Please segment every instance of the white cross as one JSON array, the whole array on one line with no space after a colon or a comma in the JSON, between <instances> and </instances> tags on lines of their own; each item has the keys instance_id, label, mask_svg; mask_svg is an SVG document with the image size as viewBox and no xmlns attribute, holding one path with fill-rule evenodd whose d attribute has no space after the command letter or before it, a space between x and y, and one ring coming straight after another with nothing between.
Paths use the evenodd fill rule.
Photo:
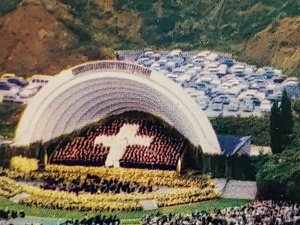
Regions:
<instances>
[{"instance_id":1,"label":"white cross","mask_svg":"<svg viewBox=\"0 0 300 225\"><path fill-rule=\"evenodd\" d=\"M153 139L153 137L137 136L137 133L139 129L139 125L134 124L124 124L120 129L119 133L115 136L101 135L95 138L94 145L102 143L105 146L111 147L107 157L105 164L105 166L109 167L113 166L116 167L120 167L119 162L119 161L123 156L126 150L127 146L134 145L138 145L148 147L152 143Z\"/></svg>"}]
</instances>

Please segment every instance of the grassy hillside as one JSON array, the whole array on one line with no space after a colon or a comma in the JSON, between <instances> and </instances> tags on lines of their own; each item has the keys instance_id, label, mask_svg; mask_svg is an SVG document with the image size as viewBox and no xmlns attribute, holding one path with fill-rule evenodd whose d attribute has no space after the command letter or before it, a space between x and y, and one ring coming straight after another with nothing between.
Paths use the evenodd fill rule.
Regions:
<instances>
[{"instance_id":1,"label":"grassy hillside","mask_svg":"<svg viewBox=\"0 0 300 225\"><path fill-rule=\"evenodd\" d=\"M267 28L260 32L248 42L245 49L244 56L246 61L251 61L256 64L267 64L275 66L282 69L289 75L300 76L300 16L298 17L293 17L285 18L281 20L274 24L268 26Z\"/></svg>"},{"instance_id":2,"label":"grassy hillside","mask_svg":"<svg viewBox=\"0 0 300 225\"><path fill-rule=\"evenodd\" d=\"M269 26L274 30L281 22L282 18L300 16L300 2L293 0L282 1L262 0L250 0L244 1L230 0L125 0L10 0L2 0L0 4L0 33L6 33L17 36L21 43L17 42L6 44L3 40L11 37L0 35L1 48L9 48L8 52L0 63L0 72L9 71L26 74L27 73L40 72L55 73L62 68L92 59L111 57L111 52L106 49L139 49L150 46L162 49L179 47L186 50L204 48L228 52L238 56L243 56L247 50L247 58L253 59L252 52L245 47L248 41ZM294 65L285 64L281 65L278 60L265 62L281 66L290 72L294 69ZM26 50L18 46L28 39L34 40L33 45L28 44ZM40 53L36 48L43 49L46 54L45 58L39 58ZM26 57L32 58L31 62L17 62ZM17 21L18 25L11 22L14 18L24 18ZM291 28L299 31L299 25L295 24ZM266 49L263 47L261 55L265 54ZM14 51L22 53L14 55ZM288 60L289 55L283 57ZM41 34L44 39L38 38ZM27 12L27 18L23 13ZM273 50L276 54L277 48ZM46 32L41 32L42 28ZM19 29L15 28L19 25Z\"/></svg>"}]
</instances>

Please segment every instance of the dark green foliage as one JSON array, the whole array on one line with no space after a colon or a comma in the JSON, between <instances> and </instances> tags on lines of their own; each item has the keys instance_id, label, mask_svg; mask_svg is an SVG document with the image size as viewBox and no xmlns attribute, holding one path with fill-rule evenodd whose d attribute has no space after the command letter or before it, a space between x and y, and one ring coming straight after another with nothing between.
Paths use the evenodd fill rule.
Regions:
<instances>
[{"instance_id":1,"label":"dark green foliage","mask_svg":"<svg viewBox=\"0 0 300 225\"><path fill-rule=\"evenodd\" d=\"M78 23L77 24L72 22L73 21L64 20L60 20L64 25L64 26L70 30L78 37L81 42L89 42L93 39L92 38L91 34L87 27L82 24Z\"/></svg>"},{"instance_id":2,"label":"dark green foliage","mask_svg":"<svg viewBox=\"0 0 300 225\"><path fill-rule=\"evenodd\" d=\"M270 24L274 21L276 25L278 15L283 14L288 16L291 15L300 14L298 1L287 1L284 5L280 2L259 1L255 0L243 1L220 0L214 1L207 1L181 0L177 1L171 0L132 1L126 0L127 1L114 0L114 6L119 10L124 10L133 9L140 13L143 23L142 37L148 44L152 44L159 47L176 43L191 43L194 48L199 46L210 47L216 47L216 45L222 44L224 40L228 42L236 42L250 38ZM163 16L159 17L155 8L158 4L162 4Z\"/></svg>"},{"instance_id":3,"label":"dark green foliage","mask_svg":"<svg viewBox=\"0 0 300 225\"><path fill-rule=\"evenodd\" d=\"M248 135L252 136L252 144L260 146L270 146L270 132L269 117L247 117L249 118L241 117L218 117L211 119L211 123L213 127L217 134L240 135L248 136Z\"/></svg>"},{"instance_id":4,"label":"dark green foliage","mask_svg":"<svg viewBox=\"0 0 300 225\"><path fill-rule=\"evenodd\" d=\"M290 144L291 140L291 136L293 131L293 118L291 105L291 101L289 97L288 96L286 91L283 91L282 99L281 104L281 134L282 148L286 148L285 147Z\"/></svg>"},{"instance_id":5,"label":"dark green foliage","mask_svg":"<svg viewBox=\"0 0 300 225\"><path fill-rule=\"evenodd\" d=\"M9 103L0 103L0 135L11 138L15 135L14 134L20 116L25 108L24 105Z\"/></svg>"},{"instance_id":6,"label":"dark green foliage","mask_svg":"<svg viewBox=\"0 0 300 225\"><path fill-rule=\"evenodd\" d=\"M141 28L141 36L148 44L152 45L161 46L165 46L169 45L174 41L168 32L172 32L175 26L180 20L180 14L178 13L180 10L179 5L175 1L169 0L163 0L160 6L162 11L162 15L158 12L155 6L154 1L141 2L137 1L136 2L133 7L140 12L143 17L143 25Z\"/></svg>"},{"instance_id":7,"label":"dark green foliage","mask_svg":"<svg viewBox=\"0 0 300 225\"><path fill-rule=\"evenodd\" d=\"M289 45L289 42L285 40L284 40L282 41L281 41L279 45L281 46L279 47L284 47Z\"/></svg>"},{"instance_id":8,"label":"dark green foliage","mask_svg":"<svg viewBox=\"0 0 300 225\"><path fill-rule=\"evenodd\" d=\"M21 1L22 0L1 0L0 3L0 15L3 15L12 11L16 9Z\"/></svg>"},{"instance_id":9,"label":"dark green foliage","mask_svg":"<svg viewBox=\"0 0 300 225\"><path fill-rule=\"evenodd\" d=\"M270 132L271 144L271 148L273 153L278 153L282 151L281 141L280 139L281 133L280 129L281 121L280 123L281 117L281 115L280 110L278 104L278 102L274 102L272 108L271 107L270 124Z\"/></svg>"},{"instance_id":10,"label":"dark green foliage","mask_svg":"<svg viewBox=\"0 0 300 225\"><path fill-rule=\"evenodd\" d=\"M97 6L93 1L79 0L60 0L60 2L70 6L70 12L73 16L78 18L84 22L85 24L90 23L91 18L97 15Z\"/></svg>"},{"instance_id":11,"label":"dark green foliage","mask_svg":"<svg viewBox=\"0 0 300 225\"><path fill-rule=\"evenodd\" d=\"M258 188L258 197L266 199L285 200L300 201L300 151L284 151L283 153L277 154L270 156L264 161L258 164L257 184Z\"/></svg>"},{"instance_id":12,"label":"dark green foliage","mask_svg":"<svg viewBox=\"0 0 300 225\"><path fill-rule=\"evenodd\" d=\"M300 144L300 100L299 98L294 101L293 102L293 106L294 118L294 122L293 131L290 137L291 138L291 142L288 147L290 149L292 149L298 151L300 150L299 148Z\"/></svg>"},{"instance_id":13,"label":"dark green foliage","mask_svg":"<svg viewBox=\"0 0 300 225\"><path fill-rule=\"evenodd\" d=\"M256 164L265 158L267 156L260 156L252 157L248 155L239 155L237 154L233 156L203 154L201 149L197 148L191 148L183 154L182 166L183 170L194 170L201 174L211 174L212 177L219 178L224 178L242 180L255 180L257 170L256 169Z\"/></svg>"},{"instance_id":14,"label":"dark green foliage","mask_svg":"<svg viewBox=\"0 0 300 225\"><path fill-rule=\"evenodd\" d=\"M85 44L88 43L92 44L93 43L92 34L92 30L91 32L89 25L90 27L91 20L93 17L97 17L99 14L99 17L104 16L103 12L98 8L96 3L94 1L78 0L58 0L61 2L69 6L70 8L70 12L76 19L76 23L73 22L75 21L70 21L66 19L60 19L60 23L61 22L79 38L79 40Z\"/></svg>"},{"instance_id":15,"label":"dark green foliage","mask_svg":"<svg viewBox=\"0 0 300 225\"><path fill-rule=\"evenodd\" d=\"M292 70L290 74L295 74L296 77L297 75L297 78L300 73L300 60Z\"/></svg>"},{"instance_id":16,"label":"dark green foliage","mask_svg":"<svg viewBox=\"0 0 300 225\"><path fill-rule=\"evenodd\" d=\"M106 46L110 47L123 49L136 48L142 48L149 45L158 48L169 48L175 46L179 46L184 49L206 48L221 49L225 46L229 46L235 43L240 43L244 42L271 24L276 28L278 19L287 16L300 15L299 5L298 1L288 0L283 4L279 1L264 1L252 0L244 1L222 0L150 0L146 1L140 0L113 0L113 8L117 13L130 12L138 13L142 22L139 34L135 37L127 36L123 28L119 27L117 23L105 23L99 28L91 26L91 22L93 18L98 18L104 21L111 19L118 16L114 11L106 10L102 9L100 4L94 0L58 0L70 7L70 12L75 19L81 23L90 33L91 37L100 31L106 34L113 36L115 41L114 46ZM87 33L77 28L68 25L76 35L79 34L80 38L83 42L87 41L95 44L93 39L86 39L81 37L85 37Z\"/></svg>"},{"instance_id":17,"label":"dark green foliage","mask_svg":"<svg viewBox=\"0 0 300 225\"><path fill-rule=\"evenodd\" d=\"M271 110L270 123L271 148L273 153L279 153L283 151L292 141L293 131L293 117L292 112L291 101L288 96L286 91L284 91L282 97L281 103L279 108L278 102L274 103Z\"/></svg>"},{"instance_id":18,"label":"dark green foliage","mask_svg":"<svg viewBox=\"0 0 300 225\"><path fill-rule=\"evenodd\" d=\"M297 98L293 103L293 110L296 114L296 118L300 118L300 98Z\"/></svg>"},{"instance_id":19,"label":"dark green foliage","mask_svg":"<svg viewBox=\"0 0 300 225\"><path fill-rule=\"evenodd\" d=\"M286 4L283 4L282 6L283 11L284 11L288 14L286 15L295 16L299 16L300 10L300 2L298 1L290 1Z\"/></svg>"}]
</instances>

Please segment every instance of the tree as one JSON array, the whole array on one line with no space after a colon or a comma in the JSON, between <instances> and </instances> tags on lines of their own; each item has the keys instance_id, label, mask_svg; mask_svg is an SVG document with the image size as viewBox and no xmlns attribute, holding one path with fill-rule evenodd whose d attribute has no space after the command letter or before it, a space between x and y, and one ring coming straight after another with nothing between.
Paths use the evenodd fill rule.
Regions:
<instances>
[{"instance_id":1,"label":"tree","mask_svg":"<svg viewBox=\"0 0 300 225\"><path fill-rule=\"evenodd\" d=\"M282 153L266 156L260 161L257 165L258 172L256 177L257 179L258 194L258 198L270 199L279 200L285 200L300 201L300 194L299 190L300 182L300 162L299 164L300 152L298 151L293 151L287 150Z\"/></svg>"},{"instance_id":2,"label":"tree","mask_svg":"<svg viewBox=\"0 0 300 225\"><path fill-rule=\"evenodd\" d=\"M289 145L291 142L291 136L293 132L293 118L291 105L291 101L289 97L288 96L286 91L283 91L282 99L280 108L281 112L280 128L281 136L281 146L283 150L287 145Z\"/></svg>"},{"instance_id":3,"label":"tree","mask_svg":"<svg viewBox=\"0 0 300 225\"><path fill-rule=\"evenodd\" d=\"M297 151L299 150L300 142L300 100L298 97L293 103L293 111L295 112L294 117L293 132L291 136L291 142L289 146L289 148Z\"/></svg>"},{"instance_id":4,"label":"tree","mask_svg":"<svg viewBox=\"0 0 300 225\"><path fill-rule=\"evenodd\" d=\"M278 101L274 102L272 108L271 107L270 125L270 130L271 144L271 148L273 153L278 153L282 152L281 146L282 148L280 137L281 139L280 124L281 126L280 119L281 121L281 116L280 109L278 105Z\"/></svg>"},{"instance_id":5,"label":"tree","mask_svg":"<svg viewBox=\"0 0 300 225\"><path fill-rule=\"evenodd\" d=\"M293 109L296 114L297 118L300 118L300 99L299 98L294 101Z\"/></svg>"},{"instance_id":6,"label":"tree","mask_svg":"<svg viewBox=\"0 0 300 225\"><path fill-rule=\"evenodd\" d=\"M270 126L271 146L273 154L274 153L281 153L287 146L291 144L292 140L293 130L293 116L292 112L291 101L289 97L288 96L286 91L283 91L280 108L278 105L278 102L275 102L272 107L271 111Z\"/></svg>"}]
</instances>

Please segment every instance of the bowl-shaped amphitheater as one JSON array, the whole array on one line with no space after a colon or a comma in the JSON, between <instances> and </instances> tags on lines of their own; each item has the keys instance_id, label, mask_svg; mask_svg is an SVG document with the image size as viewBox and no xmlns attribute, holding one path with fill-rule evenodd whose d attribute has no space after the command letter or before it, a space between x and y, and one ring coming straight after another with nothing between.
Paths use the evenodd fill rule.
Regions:
<instances>
[{"instance_id":1,"label":"bowl-shaped amphitheater","mask_svg":"<svg viewBox=\"0 0 300 225\"><path fill-rule=\"evenodd\" d=\"M20 203L48 208L65 209L113 211L114 210L138 210L144 207L176 205L214 198L218 196L211 179L203 175L182 175L176 171L181 165L184 156L197 149L204 153L220 154L221 152L217 137L209 121L200 108L181 87L158 72L130 63L119 61L98 61L83 64L61 72L37 94L27 107L18 126L14 146L25 146L24 151L37 150L38 159L43 161L43 167L35 168L36 160L23 157L14 157L11 161L11 168L4 171L5 176L0 176L0 196L11 198L23 193ZM25 185L28 179L37 185ZM24 167L29 167L28 171L24 171ZM17 180L26 181L21 183Z\"/></svg>"}]
</instances>

